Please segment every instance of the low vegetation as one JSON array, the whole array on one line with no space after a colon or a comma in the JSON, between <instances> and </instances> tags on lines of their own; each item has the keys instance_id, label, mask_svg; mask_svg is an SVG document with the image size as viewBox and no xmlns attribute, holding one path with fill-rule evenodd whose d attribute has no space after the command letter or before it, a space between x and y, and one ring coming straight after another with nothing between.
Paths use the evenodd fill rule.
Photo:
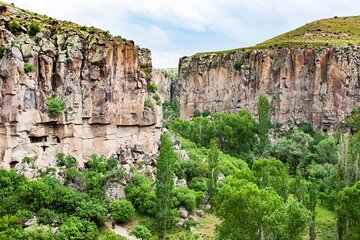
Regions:
<instances>
[{"instance_id":1,"label":"low vegetation","mask_svg":"<svg viewBox=\"0 0 360 240\"><path fill-rule=\"evenodd\" d=\"M215 52L196 53L194 56L199 56L209 54L216 54L218 55L232 53L240 51L244 51L246 57L250 51L261 49L282 48L295 48L318 47L340 46L355 45L360 44L360 28L358 27L360 24L360 16L353 16L351 17L336 17L318 20L307 24L296 29L280 35L253 46Z\"/></svg>"},{"instance_id":2,"label":"low vegetation","mask_svg":"<svg viewBox=\"0 0 360 240\"><path fill-rule=\"evenodd\" d=\"M34 36L39 32L41 31L41 27L39 23L37 22L33 22L35 21L31 22L30 27L29 25L28 33L30 36Z\"/></svg>"},{"instance_id":3,"label":"low vegetation","mask_svg":"<svg viewBox=\"0 0 360 240\"><path fill-rule=\"evenodd\" d=\"M29 73L34 71L35 69L34 65L33 64L29 62L25 62L24 65L24 69L25 73Z\"/></svg>"},{"instance_id":4,"label":"low vegetation","mask_svg":"<svg viewBox=\"0 0 360 240\"><path fill-rule=\"evenodd\" d=\"M52 96L47 98L46 103L48 110L50 116L55 117L57 116L65 110L65 104L62 100L55 96Z\"/></svg>"}]
</instances>

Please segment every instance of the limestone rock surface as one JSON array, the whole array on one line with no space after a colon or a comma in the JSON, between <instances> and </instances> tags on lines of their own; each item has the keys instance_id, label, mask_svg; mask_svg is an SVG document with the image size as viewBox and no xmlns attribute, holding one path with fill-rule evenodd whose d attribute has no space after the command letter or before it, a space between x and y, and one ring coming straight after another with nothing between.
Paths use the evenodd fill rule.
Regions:
<instances>
[{"instance_id":1,"label":"limestone rock surface","mask_svg":"<svg viewBox=\"0 0 360 240\"><path fill-rule=\"evenodd\" d=\"M179 81L177 94L180 100L181 110L180 117L188 119L192 118L196 109L202 112L208 110L213 113L222 111L231 113L235 113L241 109L247 109L256 116L258 98L261 94L267 96L271 104L271 118L274 123L288 123L293 126L303 122L309 123L316 129L332 133L352 110L360 107L360 46L353 45L341 47L295 48L285 48L254 50L233 51L218 53L199 54L189 57L184 57L180 60L179 69ZM241 68L235 69L235 62Z\"/></svg>"},{"instance_id":2,"label":"limestone rock surface","mask_svg":"<svg viewBox=\"0 0 360 240\"><path fill-rule=\"evenodd\" d=\"M55 154L59 152L72 155L82 164L93 153L109 156L114 155L119 157L124 146L133 147L140 144L146 153L156 153L160 134L160 115L159 106L152 110L144 107L145 100L149 97L148 86L151 79L152 66L150 50L137 47L133 42L92 27L80 26L67 21L60 21L20 9L10 5L3 4L0 20L0 44L4 50L0 63L0 167L6 168L15 167L26 156L37 157L36 166L41 167L55 164ZM65 110L55 117L49 115L47 98L53 95L65 103ZM40 26L40 31L31 37L29 31L32 21ZM17 34L10 26L15 20L22 26Z\"/></svg>"}]
</instances>

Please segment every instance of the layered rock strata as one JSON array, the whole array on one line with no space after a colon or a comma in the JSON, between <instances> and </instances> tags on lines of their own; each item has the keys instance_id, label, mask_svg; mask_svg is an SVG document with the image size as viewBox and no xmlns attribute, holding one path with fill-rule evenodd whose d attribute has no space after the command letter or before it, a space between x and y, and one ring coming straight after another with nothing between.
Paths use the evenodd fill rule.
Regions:
<instances>
[{"instance_id":1,"label":"layered rock strata","mask_svg":"<svg viewBox=\"0 0 360 240\"><path fill-rule=\"evenodd\" d=\"M114 155L120 157L122 149L141 145L148 154L156 153L160 132L160 113L158 108L152 109L144 107L144 103L150 96L148 89L152 68L150 51L136 46L133 41L128 41L119 37L114 37L101 30L77 25L70 22L59 21L22 10L2 3L0 9L0 44L3 51L0 65L0 165L4 168L15 167L26 156L37 158L36 163L39 167L55 164L55 155L59 152L73 155L82 164L93 152L107 156ZM47 98L53 95L65 103L65 110L56 117L49 116ZM31 31L31 25L41 27L35 36Z\"/></svg>"},{"instance_id":2,"label":"layered rock strata","mask_svg":"<svg viewBox=\"0 0 360 240\"><path fill-rule=\"evenodd\" d=\"M289 49L285 48L279 49L233 51L220 53L198 54L191 57L185 57L180 60L179 69L179 89L178 94L181 106L181 118L192 119L195 110L215 112L223 111L233 113L241 109L247 109L256 116L258 97L263 94L269 98L271 105L271 118L273 123L285 123L291 126L304 122L310 123L316 129L332 133L352 110L360 107L360 46L349 46L347 47L327 47L296 49Z\"/></svg>"}]
</instances>

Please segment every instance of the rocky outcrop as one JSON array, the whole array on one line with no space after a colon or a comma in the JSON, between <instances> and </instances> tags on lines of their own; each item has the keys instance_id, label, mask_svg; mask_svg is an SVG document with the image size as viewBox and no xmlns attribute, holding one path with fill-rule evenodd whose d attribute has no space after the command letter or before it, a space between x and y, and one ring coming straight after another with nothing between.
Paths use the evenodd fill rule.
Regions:
<instances>
[{"instance_id":1,"label":"rocky outcrop","mask_svg":"<svg viewBox=\"0 0 360 240\"><path fill-rule=\"evenodd\" d=\"M151 109L144 107L144 103L150 96L148 89L152 68L150 51L136 46L134 42L110 35L106 32L91 27L79 26L70 22L64 22L35 14L2 3L0 21L0 46L4 51L0 63L0 166L7 168L13 167L26 156L37 156L36 165L43 166L55 164L55 153L62 152L73 155L81 164L93 153L120 156L125 146L133 147L141 145L145 152L151 154L156 152L160 133L160 117L161 111L158 107ZM48 97L54 95L66 104L65 110L56 117L50 116L46 102ZM41 27L36 34L31 33L31 25Z\"/></svg>"},{"instance_id":2,"label":"rocky outcrop","mask_svg":"<svg viewBox=\"0 0 360 240\"><path fill-rule=\"evenodd\" d=\"M304 122L311 123L314 128L328 132L334 131L349 113L360 106L360 57L359 46L348 46L346 47L328 47L293 49L241 50L218 53L198 54L191 57L185 57L180 60L179 79L179 90L178 94L181 106L181 117L187 119L192 118L195 110L215 112L223 111L233 113L241 109L247 109L256 116L258 96L263 95L268 97L271 103L271 118L274 123L288 123L292 125Z\"/></svg>"},{"instance_id":3,"label":"rocky outcrop","mask_svg":"<svg viewBox=\"0 0 360 240\"><path fill-rule=\"evenodd\" d=\"M161 98L165 101L171 101L175 100L176 95L177 91L178 69L173 68L169 68L167 69L153 69L152 76L152 80L157 86L158 93L160 94Z\"/></svg>"}]
</instances>

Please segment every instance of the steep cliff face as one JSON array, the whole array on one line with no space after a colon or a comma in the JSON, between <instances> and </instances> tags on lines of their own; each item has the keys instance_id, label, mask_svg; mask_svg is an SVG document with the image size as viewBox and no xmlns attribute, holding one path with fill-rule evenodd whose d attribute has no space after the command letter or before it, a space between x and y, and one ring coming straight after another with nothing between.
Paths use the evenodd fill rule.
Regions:
<instances>
[{"instance_id":1,"label":"steep cliff face","mask_svg":"<svg viewBox=\"0 0 360 240\"><path fill-rule=\"evenodd\" d=\"M55 153L62 152L75 156L82 163L92 153L120 156L124 148L142 145L147 153L156 152L160 132L159 127L158 109L152 110L144 107L144 103L150 94L147 89L150 81L152 68L150 51L136 46L134 42L111 36L106 32L94 28L82 27L72 23L59 21L22 10L9 5L0 4L0 43L4 51L0 63L0 165L5 168L16 165L25 156L37 156L36 164L40 166L54 165ZM48 112L47 97L55 95L65 103L65 111L56 117L51 117ZM40 26L40 30L36 35L31 32L31 25Z\"/></svg>"},{"instance_id":2,"label":"steep cliff face","mask_svg":"<svg viewBox=\"0 0 360 240\"><path fill-rule=\"evenodd\" d=\"M314 128L325 131L331 132L338 127L340 122L354 109L360 107L360 47L355 45L346 47L281 48L274 49L242 50L219 53L198 54L191 57L185 57L181 59L179 73L179 96L181 107L181 117L188 119L192 117L196 108L200 111L208 110L212 112L224 111L233 113L241 109L247 109L255 115L257 111L257 103L259 95L264 95L268 97L271 103L271 118L273 122L286 123L292 125L304 122L311 123Z\"/></svg>"},{"instance_id":3,"label":"steep cliff face","mask_svg":"<svg viewBox=\"0 0 360 240\"><path fill-rule=\"evenodd\" d=\"M178 85L177 86L178 74L178 70L174 68L168 68L166 69L154 69L152 73L152 80L157 86L157 90L160 95L164 101L171 101L175 99Z\"/></svg>"}]
</instances>

